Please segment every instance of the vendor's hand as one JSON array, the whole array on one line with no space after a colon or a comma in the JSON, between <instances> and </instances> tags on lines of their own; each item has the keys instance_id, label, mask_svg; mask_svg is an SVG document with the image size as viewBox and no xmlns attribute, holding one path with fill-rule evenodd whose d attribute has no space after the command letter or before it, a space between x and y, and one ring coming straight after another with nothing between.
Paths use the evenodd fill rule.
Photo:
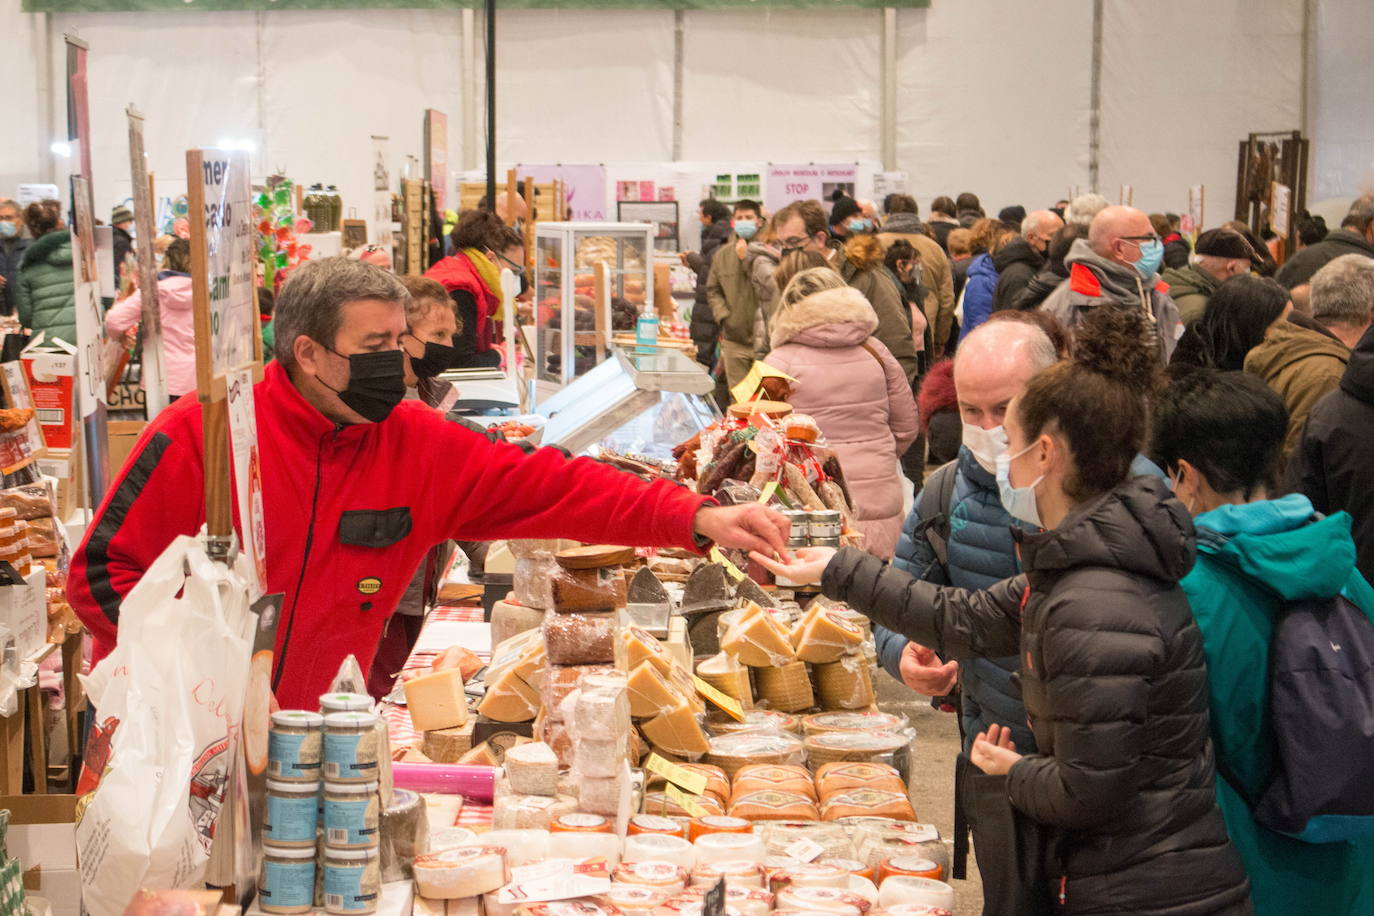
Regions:
<instances>
[{"instance_id":1,"label":"vendor's hand","mask_svg":"<svg viewBox=\"0 0 1374 916\"><path fill-rule=\"evenodd\" d=\"M789 555L785 549L777 553L785 559L780 561L758 552L751 552L751 557L776 575L797 583L820 583L824 570L837 551L829 547L807 547L797 551L794 557Z\"/></svg>"},{"instance_id":2,"label":"vendor's hand","mask_svg":"<svg viewBox=\"0 0 1374 916\"><path fill-rule=\"evenodd\" d=\"M1016 752L1009 728L994 724L987 731L976 736L970 752L971 762L988 775L1005 775L1022 756Z\"/></svg>"},{"instance_id":3,"label":"vendor's hand","mask_svg":"<svg viewBox=\"0 0 1374 916\"><path fill-rule=\"evenodd\" d=\"M942 664L932 649L909 641L900 656L899 668L903 683L914 691L930 697L938 697L948 695L958 681L958 662L952 660Z\"/></svg>"},{"instance_id":4,"label":"vendor's hand","mask_svg":"<svg viewBox=\"0 0 1374 916\"><path fill-rule=\"evenodd\" d=\"M693 529L695 533L712 541L722 547L781 554L786 552L786 542L790 532L790 522L781 514L758 503L748 503L735 506L704 506L696 512L693 522Z\"/></svg>"}]
</instances>

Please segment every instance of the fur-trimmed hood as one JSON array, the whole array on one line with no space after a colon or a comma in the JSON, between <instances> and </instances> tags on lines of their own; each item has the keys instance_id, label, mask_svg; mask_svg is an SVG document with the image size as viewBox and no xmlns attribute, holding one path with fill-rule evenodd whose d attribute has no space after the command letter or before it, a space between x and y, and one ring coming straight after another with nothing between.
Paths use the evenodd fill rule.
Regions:
<instances>
[{"instance_id":1,"label":"fur-trimmed hood","mask_svg":"<svg viewBox=\"0 0 1374 916\"><path fill-rule=\"evenodd\" d=\"M885 251L881 242L876 236L864 234L855 236L846 241L842 250L844 257L855 269L859 271L883 267Z\"/></svg>"},{"instance_id":2,"label":"fur-trimmed hood","mask_svg":"<svg viewBox=\"0 0 1374 916\"><path fill-rule=\"evenodd\" d=\"M806 345L824 347L856 346L869 338L879 325L877 315L864 295L849 286L818 292L790 306L780 308L771 321L770 343L774 349L792 341Z\"/></svg>"}]
</instances>

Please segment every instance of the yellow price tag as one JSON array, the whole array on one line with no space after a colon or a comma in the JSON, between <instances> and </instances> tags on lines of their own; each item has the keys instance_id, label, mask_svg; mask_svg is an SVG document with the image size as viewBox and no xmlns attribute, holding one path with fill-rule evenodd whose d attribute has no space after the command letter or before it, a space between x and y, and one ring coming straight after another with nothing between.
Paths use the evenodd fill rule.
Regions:
<instances>
[{"instance_id":1,"label":"yellow price tag","mask_svg":"<svg viewBox=\"0 0 1374 916\"><path fill-rule=\"evenodd\" d=\"M725 567L726 572L736 581L742 580L745 576L718 548L713 546L708 554L708 558L713 562L721 564Z\"/></svg>"},{"instance_id":2,"label":"yellow price tag","mask_svg":"<svg viewBox=\"0 0 1374 916\"><path fill-rule=\"evenodd\" d=\"M734 403L745 402L753 398L765 378L772 377L782 378L795 382L795 378L761 361L755 361L744 379L731 388L731 395Z\"/></svg>"},{"instance_id":3,"label":"yellow price tag","mask_svg":"<svg viewBox=\"0 0 1374 916\"><path fill-rule=\"evenodd\" d=\"M645 770L664 777L668 781L677 785L693 795L700 795L705 790L707 783L706 777L702 774L688 770L661 757L656 753L651 753L644 765Z\"/></svg>"},{"instance_id":4,"label":"yellow price tag","mask_svg":"<svg viewBox=\"0 0 1374 916\"><path fill-rule=\"evenodd\" d=\"M695 797L684 792L675 785L670 782L665 785L665 794L667 798L673 801L693 817L703 817L709 815L710 811L699 804Z\"/></svg>"},{"instance_id":5,"label":"yellow price tag","mask_svg":"<svg viewBox=\"0 0 1374 916\"><path fill-rule=\"evenodd\" d=\"M777 489L778 483L774 480L769 480L763 487L758 502L766 505L771 499Z\"/></svg>"},{"instance_id":6,"label":"yellow price tag","mask_svg":"<svg viewBox=\"0 0 1374 916\"><path fill-rule=\"evenodd\" d=\"M724 711L737 721L744 722L744 717L743 709L738 700L724 693L699 677L694 675L693 679L695 687L700 695Z\"/></svg>"}]
</instances>

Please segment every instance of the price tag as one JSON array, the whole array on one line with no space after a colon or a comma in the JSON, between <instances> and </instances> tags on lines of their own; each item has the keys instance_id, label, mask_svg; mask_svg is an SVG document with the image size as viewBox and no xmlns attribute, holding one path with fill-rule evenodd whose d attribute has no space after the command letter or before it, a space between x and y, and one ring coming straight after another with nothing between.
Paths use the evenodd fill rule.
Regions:
<instances>
[{"instance_id":1,"label":"price tag","mask_svg":"<svg viewBox=\"0 0 1374 916\"><path fill-rule=\"evenodd\" d=\"M807 838L800 838L784 849L786 855L807 863L811 862L824 852L824 847Z\"/></svg>"},{"instance_id":2,"label":"price tag","mask_svg":"<svg viewBox=\"0 0 1374 916\"><path fill-rule=\"evenodd\" d=\"M763 486L758 502L766 505L770 500L777 489L778 483L774 480L770 480Z\"/></svg>"},{"instance_id":3,"label":"price tag","mask_svg":"<svg viewBox=\"0 0 1374 916\"><path fill-rule=\"evenodd\" d=\"M734 580L738 581L745 578L745 574L736 567L718 548L713 546L708 554L708 558L713 562L718 563L724 566L726 571Z\"/></svg>"},{"instance_id":4,"label":"price tag","mask_svg":"<svg viewBox=\"0 0 1374 916\"><path fill-rule=\"evenodd\" d=\"M686 793L670 782L665 785L665 795L693 817L703 817L709 815L710 811L698 803L695 797Z\"/></svg>"},{"instance_id":5,"label":"price tag","mask_svg":"<svg viewBox=\"0 0 1374 916\"><path fill-rule=\"evenodd\" d=\"M693 680L698 693L703 697L724 711L737 721L744 722L744 713L738 700L724 693L699 677L694 675Z\"/></svg>"},{"instance_id":6,"label":"price tag","mask_svg":"<svg viewBox=\"0 0 1374 916\"><path fill-rule=\"evenodd\" d=\"M694 795L700 795L706 788L707 780L705 776L699 773L688 770L661 757L655 753L651 753L644 765L644 769L661 776Z\"/></svg>"}]
</instances>

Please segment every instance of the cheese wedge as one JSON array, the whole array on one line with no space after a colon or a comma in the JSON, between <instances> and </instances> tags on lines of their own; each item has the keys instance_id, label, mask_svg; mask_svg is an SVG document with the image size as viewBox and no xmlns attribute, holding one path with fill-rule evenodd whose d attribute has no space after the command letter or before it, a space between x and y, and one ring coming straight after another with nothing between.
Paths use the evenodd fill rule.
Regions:
<instances>
[{"instance_id":1,"label":"cheese wedge","mask_svg":"<svg viewBox=\"0 0 1374 916\"><path fill-rule=\"evenodd\" d=\"M457 760L457 764L464 765L474 765L494 767L501 765L490 743L485 741L473 748Z\"/></svg>"},{"instance_id":2,"label":"cheese wedge","mask_svg":"<svg viewBox=\"0 0 1374 916\"><path fill-rule=\"evenodd\" d=\"M787 630L769 614L760 608L743 616L731 626L721 641L722 649L739 660L742 664L754 667L780 666L795 660L795 652Z\"/></svg>"},{"instance_id":3,"label":"cheese wedge","mask_svg":"<svg viewBox=\"0 0 1374 916\"><path fill-rule=\"evenodd\" d=\"M407 706L414 728L421 732L458 727L466 724L468 713L463 678L459 669L455 667L445 669L404 682L404 690Z\"/></svg>"},{"instance_id":4,"label":"cheese wedge","mask_svg":"<svg viewBox=\"0 0 1374 916\"><path fill-rule=\"evenodd\" d=\"M678 705L685 699L676 688L669 684L657 667L647 659L632 670L628 682L628 692L631 714L636 717L653 717Z\"/></svg>"},{"instance_id":5,"label":"cheese wedge","mask_svg":"<svg viewBox=\"0 0 1374 916\"><path fill-rule=\"evenodd\" d=\"M851 650L858 647L863 642L863 632L859 627L834 612L822 611L809 616L809 620L801 624L795 643L796 656L799 660L815 664L834 662Z\"/></svg>"},{"instance_id":6,"label":"cheese wedge","mask_svg":"<svg viewBox=\"0 0 1374 916\"><path fill-rule=\"evenodd\" d=\"M533 719L539 711L541 703L539 692L519 677L514 669L509 669L492 682L488 682L486 694L478 706L479 713L495 721L511 723L529 721Z\"/></svg>"},{"instance_id":7,"label":"cheese wedge","mask_svg":"<svg viewBox=\"0 0 1374 916\"><path fill-rule=\"evenodd\" d=\"M498 847L463 847L430 854L417 856L414 865L414 878L420 895L432 900L439 899L449 900L471 897L497 890L509 881L509 872L506 866L505 849Z\"/></svg>"},{"instance_id":8,"label":"cheese wedge","mask_svg":"<svg viewBox=\"0 0 1374 916\"><path fill-rule=\"evenodd\" d=\"M667 675L675 660L670 652L651 634L639 627L631 626L624 631L623 639L626 651L627 670L633 670L646 661L651 662L662 674Z\"/></svg>"},{"instance_id":9,"label":"cheese wedge","mask_svg":"<svg viewBox=\"0 0 1374 916\"><path fill-rule=\"evenodd\" d=\"M692 706L685 700L643 724L642 729L646 738L655 746L673 755L689 758L698 758L709 749L707 738L696 718Z\"/></svg>"}]
</instances>

